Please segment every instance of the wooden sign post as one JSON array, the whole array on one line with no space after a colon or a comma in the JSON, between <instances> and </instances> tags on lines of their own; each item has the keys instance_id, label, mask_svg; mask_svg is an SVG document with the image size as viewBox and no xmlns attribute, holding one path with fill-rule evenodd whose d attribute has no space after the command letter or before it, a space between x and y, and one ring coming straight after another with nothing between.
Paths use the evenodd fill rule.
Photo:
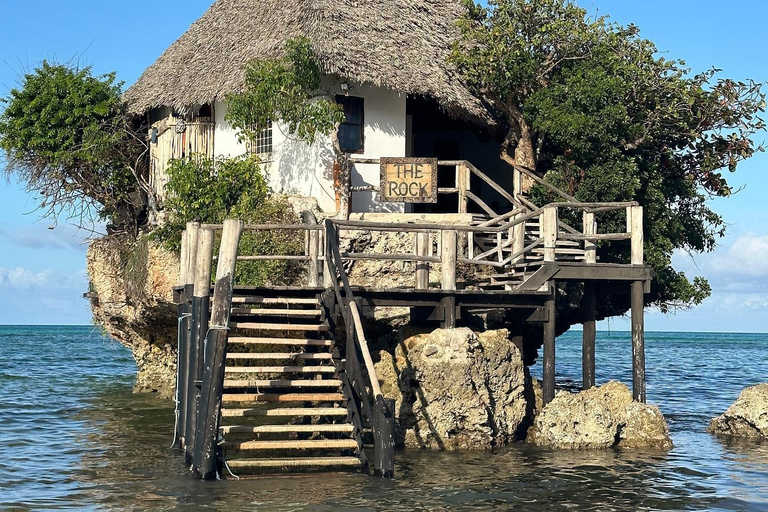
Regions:
<instances>
[{"instance_id":1,"label":"wooden sign post","mask_svg":"<svg viewBox=\"0 0 768 512\"><path fill-rule=\"evenodd\" d=\"M381 200L385 202L437 203L437 181L438 163L436 158L380 158L381 170L381 183L380 192Z\"/></svg>"}]
</instances>

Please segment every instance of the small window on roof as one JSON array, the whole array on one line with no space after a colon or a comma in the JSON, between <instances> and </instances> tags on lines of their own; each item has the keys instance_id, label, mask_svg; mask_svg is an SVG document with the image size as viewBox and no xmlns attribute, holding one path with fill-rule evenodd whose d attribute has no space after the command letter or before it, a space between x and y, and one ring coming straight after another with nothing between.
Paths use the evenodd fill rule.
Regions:
<instances>
[{"instance_id":1,"label":"small window on roof","mask_svg":"<svg viewBox=\"0 0 768 512\"><path fill-rule=\"evenodd\" d=\"M345 121L340 125L338 133L340 146L343 151L351 153L364 153L364 98L351 96L337 95L336 98L337 103L343 107L345 116Z\"/></svg>"}]
</instances>

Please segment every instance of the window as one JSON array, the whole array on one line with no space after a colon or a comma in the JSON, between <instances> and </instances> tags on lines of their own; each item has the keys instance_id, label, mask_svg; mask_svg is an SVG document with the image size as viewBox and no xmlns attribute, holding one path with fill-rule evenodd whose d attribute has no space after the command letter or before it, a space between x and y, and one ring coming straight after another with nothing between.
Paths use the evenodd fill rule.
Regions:
<instances>
[{"instance_id":1,"label":"window","mask_svg":"<svg viewBox=\"0 0 768 512\"><path fill-rule=\"evenodd\" d=\"M254 138L250 142L250 153L261 156L264 159L268 160L272 158L273 144L273 135L272 126L270 123L269 126L261 130L256 130Z\"/></svg>"},{"instance_id":2,"label":"window","mask_svg":"<svg viewBox=\"0 0 768 512\"><path fill-rule=\"evenodd\" d=\"M364 153L364 98L350 96L336 95L336 102L343 107L345 116L345 121L340 125L338 134L340 145L342 150L350 153Z\"/></svg>"}]
</instances>

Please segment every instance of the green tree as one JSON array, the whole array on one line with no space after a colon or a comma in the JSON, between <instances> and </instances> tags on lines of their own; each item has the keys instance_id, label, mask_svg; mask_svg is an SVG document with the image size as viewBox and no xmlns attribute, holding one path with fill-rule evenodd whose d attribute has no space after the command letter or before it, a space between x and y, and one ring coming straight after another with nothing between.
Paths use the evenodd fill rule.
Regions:
<instances>
[{"instance_id":1,"label":"green tree","mask_svg":"<svg viewBox=\"0 0 768 512\"><path fill-rule=\"evenodd\" d=\"M344 195L349 188L343 184L350 179L351 165L339 144L338 129L344 118L344 113L328 90L323 89L321 66L311 46L311 41L303 36L286 41L282 57L250 61L245 68L245 87L242 93L230 95L226 98L227 106L226 118L235 128L239 129L245 138L253 140L260 130L277 120L285 124L288 134L309 144L313 144L318 135L330 136L335 155L337 192L344 206L347 200Z\"/></svg>"},{"instance_id":2,"label":"green tree","mask_svg":"<svg viewBox=\"0 0 768 512\"><path fill-rule=\"evenodd\" d=\"M94 77L89 67L78 69L45 61L39 67L25 75L19 88L12 89L9 96L0 100L5 106L0 117L0 148L5 152L7 164L4 170L7 177L15 176L25 183L27 190L38 195L43 215L57 219L62 213L69 218L89 219L94 210L103 218L108 218L120 227L131 225L145 206L151 190L147 181L147 147L140 129L128 115L126 107L121 98L121 83L117 82L114 73Z\"/></svg>"},{"instance_id":3,"label":"green tree","mask_svg":"<svg viewBox=\"0 0 768 512\"><path fill-rule=\"evenodd\" d=\"M460 21L461 39L455 44L450 59L458 68L466 84L496 112L506 130L501 158L514 165L529 168L582 201L639 201L645 208L645 247L647 263L656 271L648 302L665 310L695 306L710 294L709 284L700 277L691 281L670 266L673 250L711 251L724 231L723 221L706 203L711 195L727 196L732 192L721 169L735 171L739 162L764 149L752 140L756 132L766 129L760 115L765 106L762 84L715 78L719 70L714 69L692 76L682 61L660 58L653 43L640 37L638 27L613 25L604 17L589 18L586 11L567 0L489 0L487 8L466 0L467 13ZM626 261L626 251L612 243L600 249L601 258L608 261ZM602 316L626 312L626 301L618 299L602 304ZM539 201L555 200L540 190L531 191ZM620 217L603 221L608 229L619 227Z\"/></svg>"}]
</instances>

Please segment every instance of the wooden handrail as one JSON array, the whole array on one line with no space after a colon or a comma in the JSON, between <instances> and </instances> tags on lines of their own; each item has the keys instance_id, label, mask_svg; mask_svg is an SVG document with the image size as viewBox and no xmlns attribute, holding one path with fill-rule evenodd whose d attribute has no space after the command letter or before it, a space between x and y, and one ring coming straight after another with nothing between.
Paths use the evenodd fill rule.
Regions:
<instances>
[{"instance_id":1,"label":"wooden handrail","mask_svg":"<svg viewBox=\"0 0 768 512\"><path fill-rule=\"evenodd\" d=\"M543 186L552 192L572 203L578 203L579 201L575 198L545 180L541 178L537 175L531 170L525 167L520 165L516 165L515 168L518 171L527 176L537 183Z\"/></svg>"},{"instance_id":2,"label":"wooden handrail","mask_svg":"<svg viewBox=\"0 0 768 512\"><path fill-rule=\"evenodd\" d=\"M350 304L350 310L352 315L357 337L357 342L362 354L370 380L371 387L374 398L382 395L380 384L378 380L376 372L365 335L358 306L353 300Z\"/></svg>"}]
</instances>

